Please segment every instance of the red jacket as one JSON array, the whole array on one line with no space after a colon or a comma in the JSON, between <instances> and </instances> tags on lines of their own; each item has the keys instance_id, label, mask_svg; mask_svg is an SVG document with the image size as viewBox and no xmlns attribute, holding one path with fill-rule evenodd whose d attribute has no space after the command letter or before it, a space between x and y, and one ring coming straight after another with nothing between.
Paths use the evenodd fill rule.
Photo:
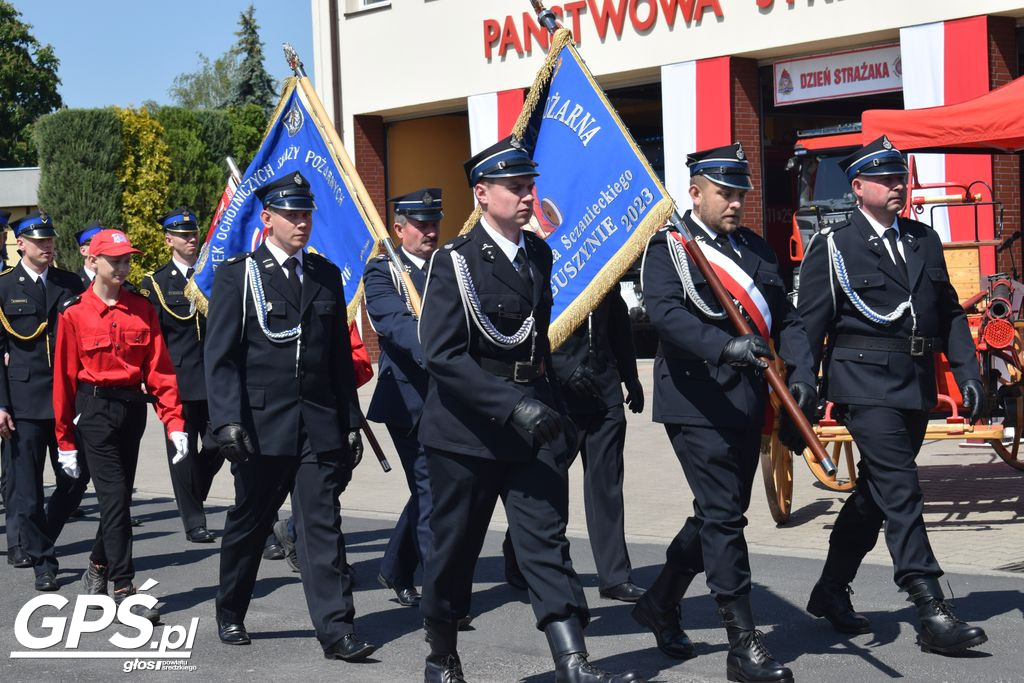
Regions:
<instances>
[{"instance_id":1,"label":"red jacket","mask_svg":"<svg viewBox=\"0 0 1024 683\"><path fill-rule=\"evenodd\" d=\"M184 431L184 423L175 374L154 308L147 299L121 288L115 305L109 306L89 288L81 296L71 300L62 311L58 327L54 361L53 401L58 447L62 450L76 450L74 438L75 400L79 382L110 387L146 388L157 399L156 412L169 432Z\"/></svg>"}]
</instances>

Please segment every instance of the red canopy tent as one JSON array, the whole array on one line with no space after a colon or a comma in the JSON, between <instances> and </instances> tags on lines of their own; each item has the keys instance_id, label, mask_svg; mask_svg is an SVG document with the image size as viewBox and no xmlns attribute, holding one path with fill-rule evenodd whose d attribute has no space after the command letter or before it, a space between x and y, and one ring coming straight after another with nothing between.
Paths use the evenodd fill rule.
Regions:
<instances>
[{"instance_id":1,"label":"red canopy tent","mask_svg":"<svg viewBox=\"0 0 1024 683\"><path fill-rule=\"evenodd\" d=\"M943 151L997 153L1015 153L1024 151L1024 76L978 97L958 104L913 110L866 110L862 116L862 141L866 144L884 134L890 139L895 147L903 151Z\"/></svg>"}]
</instances>

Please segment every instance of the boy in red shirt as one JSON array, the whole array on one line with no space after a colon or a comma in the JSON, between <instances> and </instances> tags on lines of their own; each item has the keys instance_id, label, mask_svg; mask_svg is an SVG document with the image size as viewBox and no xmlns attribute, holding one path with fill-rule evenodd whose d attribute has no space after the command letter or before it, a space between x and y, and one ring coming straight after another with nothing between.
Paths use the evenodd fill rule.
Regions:
<instances>
[{"instance_id":1,"label":"boy in red shirt","mask_svg":"<svg viewBox=\"0 0 1024 683\"><path fill-rule=\"evenodd\" d=\"M85 265L96 273L91 288L63 304L55 349L53 398L60 466L69 476L78 477L79 444L90 471L100 507L101 520L83 583L87 594L107 594L108 580L114 583L114 600L118 604L137 591L133 584L132 539L129 510L141 439L146 424L145 404L153 403L177 450L173 463L179 462L188 455L188 445L174 370L152 305L145 298L122 288L129 271L132 253L140 253L120 230L106 229L93 236ZM137 604L131 611L157 624L159 612Z\"/></svg>"}]
</instances>

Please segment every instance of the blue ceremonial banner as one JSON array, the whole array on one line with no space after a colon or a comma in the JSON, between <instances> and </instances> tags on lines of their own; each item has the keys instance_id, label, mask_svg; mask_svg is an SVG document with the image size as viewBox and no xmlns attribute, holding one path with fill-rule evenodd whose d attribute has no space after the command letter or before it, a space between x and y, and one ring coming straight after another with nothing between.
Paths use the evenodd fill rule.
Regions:
<instances>
[{"instance_id":1,"label":"blue ceremonial banner","mask_svg":"<svg viewBox=\"0 0 1024 683\"><path fill-rule=\"evenodd\" d=\"M536 180L534 230L546 239L554 256L551 286L554 299L549 337L554 348L564 341L618 282L645 247L650 236L666 223L674 207L671 199L576 50L567 31L561 28L553 37L551 50L524 104L524 109L514 131L532 151L540 173Z\"/></svg>"},{"instance_id":2,"label":"blue ceremonial banner","mask_svg":"<svg viewBox=\"0 0 1024 683\"><path fill-rule=\"evenodd\" d=\"M361 276L366 262L374 255L376 239L369 218L356 197L325 127L331 124L317 116L322 107L312 105L308 97L315 97L315 93L296 78L290 78L262 143L203 247L195 274L186 291L200 309L205 311L218 265L236 255L256 249L265 237L260 215L262 206L255 194L256 189L298 170L308 181L315 198L312 235L306 249L324 255L341 269L349 318L353 318L362 296Z\"/></svg>"}]
</instances>

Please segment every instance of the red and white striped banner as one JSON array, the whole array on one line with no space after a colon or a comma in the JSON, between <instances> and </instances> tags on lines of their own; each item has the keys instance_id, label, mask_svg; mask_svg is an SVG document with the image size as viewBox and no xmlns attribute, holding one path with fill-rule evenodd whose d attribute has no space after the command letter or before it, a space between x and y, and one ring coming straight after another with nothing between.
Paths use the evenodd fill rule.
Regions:
<instances>
[{"instance_id":1,"label":"red and white striped banner","mask_svg":"<svg viewBox=\"0 0 1024 683\"><path fill-rule=\"evenodd\" d=\"M475 154L510 134L521 111L524 101L524 91L520 89L501 91L469 96L467 100L470 134L471 154Z\"/></svg>"}]
</instances>

